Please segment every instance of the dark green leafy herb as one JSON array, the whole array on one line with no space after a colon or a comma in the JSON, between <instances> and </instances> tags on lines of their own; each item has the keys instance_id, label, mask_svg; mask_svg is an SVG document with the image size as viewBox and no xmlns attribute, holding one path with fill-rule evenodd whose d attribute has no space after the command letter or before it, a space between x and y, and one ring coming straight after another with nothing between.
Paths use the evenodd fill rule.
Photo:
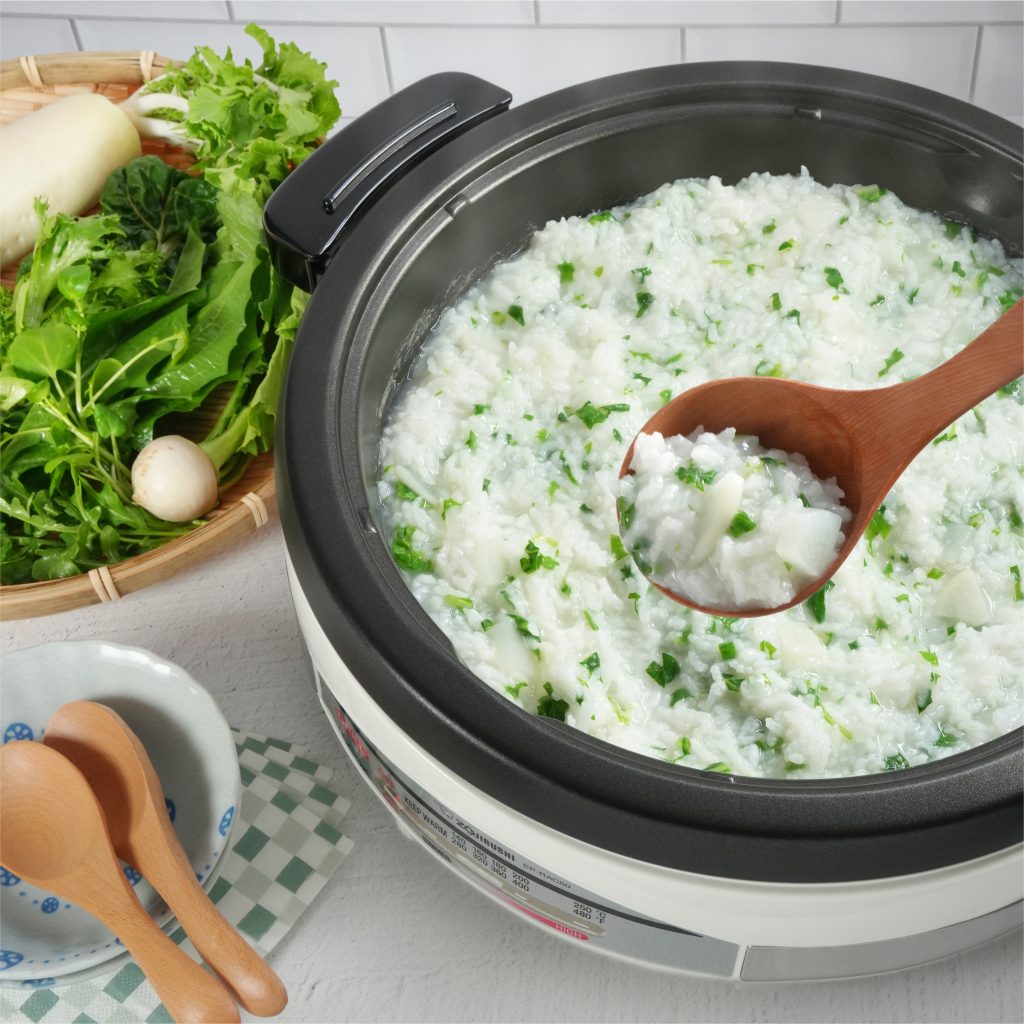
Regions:
<instances>
[{"instance_id":1,"label":"dark green leafy herb","mask_svg":"<svg viewBox=\"0 0 1024 1024\"><path fill-rule=\"evenodd\" d=\"M867 541L870 550L874 540L877 536L883 540L888 537L892 529L892 525L885 516L886 508L884 504L879 506L866 527L864 536Z\"/></svg>"},{"instance_id":2,"label":"dark green leafy herb","mask_svg":"<svg viewBox=\"0 0 1024 1024\"><path fill-rule=\"evenodd\" d=\"M620 520L622 530L628 532L632 525L635 516L636 508L635 503L626 505L624 498L618 498L618 509Z\"/></svg>"},{"instance_id":3,"label":"dark green leafy herb","mask_svg":"<svg viewBox=\"0 0 1024 1024\"><path fill-rule=\"evenodd\" d=\"M493 620L486 618L482 619L480 625L482 630L485 632L489 631L493 624Z\"/></svg>"},{"instance_id":4,"label":"dark green leafy herb","mask_svg":"<svg viewBox=\"0 0 1024 1024\"><path fill-rule=\"evenodd\" d=\"M778 251L785 251L790 249L794 247L795 242L791 239L785 241L778 246Z\"/></svg>"},{"instance_id":5,"label":"dark green leafy herb","mask_svg":"<svg viewBox=\"0 0 1024 1024\"><path fill-rule=\"evenodd\" d=\"M775 657L774 656L778 649L769 641L765 639L761 641L759 646L761 651L766 653L770 659Z\"/></svg>"},{"instance_id":6,"label":"dark green leafy herb","mask_svg":"<svg viewBox=\"0 0 1024 1024\"><path fill-rule=\"evenodd\" d=\"M870 308L884 303L885 299L884 295L878 294L869 304Z\"/></svg>"},{"instance_id":7,"label":"dark green leafy herb","mask_svg":"<svg viewBox=\"0 0 1024 1024\"><path fill-rule=\"evenodd\" d=\"M916 287L908 293L906 297L909 304L914 304L916 298L920 291L919 287Z\"/></svg>"},{"instance_id":8,"label":"dark green leafy herb","mask_svg":"<svg viewBox=\"0 0 1024 1024\"><path fill-rule=\"evenodd\" d=\"M772 293L771 300L771 307L773 311L779 311L782 307L780 293Z\"/></svg>"},{"instance_id":9,"label":"dark green leafy herb","mask_svg":"<svg viewBox=\"0 0 1024 1024\"><path fill-rule=\"evenodd\" d=\"M946 731L945 727L940 725L938 731L938 735L934 743L935 746L941 748L953 746L958 742L958 736Z\"/></svg>"},{"instance_id":10,"label":"dark green leafy herb","mask_svg":"<svg viewBox=\"0 0 1024 1024\"><path fill-rule=\"evenodd\" d=\"M838 290L843 286L844 282L843 276L837 268L831 267L824 267L824 274L827 284L832 288Z\"/></svg>"},{"instance_id":11,"label":"dark green leafy herb","mask_svg":"<svg viewBox=\"0 0 1024 1024\"><path fill-rule=\"evenodd\" d=\"M798 325L800 324L801 313L799 309L792 309L786 313L783 319L795 319Z\"/></svg>"},{"instance_id":12,"label":"dark green leafy herb","mask_svg":"<svg viewBox=\"0 0 1024 1024\"><path fill-rule=\"evenodd\" d=\"M528 621L525 617L509 612L509 617L514 623L519 634L525 638L534 640L539 642L541 638L532 631Z\"/></svg>"},{"instance_id":13,"label":"dark green leafy herb","mask_svg":"<svg viewBox=\"0 0 1024 1024\"><path fill-rule=\"evenodd\" d=\"M672 398L672 393L670 389L665 389L659 392L659 397L663 405L667 404Z\"/></svg>"},{"instance_id":14,"label":"dark green leafy herb","mask_svg":"<svg viewBox=\"0 0 1024 1024\"><path fill-rule=\"evenodd\" d=\"M687 737L680 737L678 741L679 757L685 757L690 755L692 750L691 740Z\"/></svg>"},{"instance_id":15,"label":"dark green leafy herb","mask_svg":"<svg viewBox=\"0 0 1024 1024\"><path fill-rule=\"evenodd\" d=\"M941 570L935 567L934 567L929 570L927 574L927 578L936 580L942 578L946 574Z\"/></svg>"},{"instance_id":16,"label":"dark green leafy herb","mask_svg":"<svg viewBox=\"0 0 1024 1024\"><path fill-rule=\"evenodd\" d=\"M642 286L647 277L651 275L654 272L648 267L644 266L644 267L633 268L631 272L634 276L636 278L637 284Z\"/></svg>"},{"instance_id":17,"label":"dark green leafy herb","mask_svg":"<svg viewBox=\"0 0 1024 1024\"><path fill-rule=\"evenodd\" d=\"M513 685L505 685L505 691L514 698L518 697L519 693L528 685L528 681L521 681Z\"/></svg>"},{"instance_id":18,"label":"dark green leafy herb","mask_svg":"<svg viewBox=\"0 0 1024 1024\"><path fill-rule=\"evenodd\" d=\"M762 227L762 235L770 235L776 230L777 226L774 218L770 223Z\"/></svg>"},{"instance_id":19,"label":"dark green leafy herb","mask_svg":"<svg viewBox=\"0 0 1024 1024\"><path fill-rule=\"evenodd\" d=\"M610 210L606 210L601 212L593 214L588 217L588 223L593 225L611 220L612 220L612 214Z\"/></svg>"},{"instance_id":20,"label":"dark green leafy herb","mask_svg":"<svg viewBox=\"0 0 1024 1024\"><path fill-rule=\"evenodd\" d=\"M707 771L724 774L730 774L731 772L729 765L724 762L717 761L705 766L704 770Z\"/></svg>"},{"instance_id":21,"label":"dark green leafy herb","mask_svg":"<svg viewBox=\"0 0 1024 1024\"><path fill-rule=\"evenodd\" d=\"M598 652L594 652L578 663L587 669L588 675L592 675L596 670L600 668L601 662Z\"/></svg>"},{"instance_id":22,"label":"dark green leafy herb","mask_svg":"<svg viewBox=\"0 0 1024 1024\"><path fill-rule=\"evenodd\" d=\"M756 529L758 524L746 513L740 510L733 518L729 526L728 531L732 537L739 537Z\"/></svg>"},{"instance_id":23,"label":"dark green leafy herb","mask_svg":"<svg viewBox=\"0 0 1024 1024\"><path fill-rule=\"evenodd\" d=\"M877 376L880 378L886 375L894 365L904 358L904 354L897 346L885 359L883 368L879 370Z\"/></svg>"},{"instance_id":24,"label":"dark green leafy herb","mask_svg":"<svg viewBox=\"0 0 1024 1024\"><path fill-rule=\"evenodd\" d=\"M723 674L723 682L727 689L732 692L740 692L742 684L745 680L745 677L733 674Z\"/></svg>"},{"instance_id":25,"label":"dark green leafy herb","mask_svg":"<svg viewBox=\"0 0 1024 1024\"><path fill-rule=\"evenodd\" d=\"M604 422L611 414L619 412L627 412L630 408L629 404L623 403L615 403L595 407L589 399L583 406L576 410L573 414L582 420L588 429L592 429L596 424Z\"/></svg>"},{"instance_id":26,"label":"dark green leafy herb","mask_svg":"<svg viewBox=\"0 0 1024 1024\"><path fill-rule=\"evenodd\" d=\"M636 292L635 297L637 304L636 318L642 317L647 311L654 301L654 296L648 292Z\"/></svg>"},{"instance_id":27,"label":"dark green leafy herb","mask_svg":"<svg viewBox=\"0 0 1024 1024\"><path fill-rule=\"evenodd\" d=\"M491 407L487 404L475 404L473 415L481 415L489 411Z\"/></svg>"},{"instance_id":28,"label":"dark green leafy herb","mask_svg":"<svg viewBox=\"0 0 1024 1024\"><path fill-rule=\"evenodd\" d=\"M956 440L957 436L957 431L955 423L954 426L934 439L931 443L934 446L939 444Z\"/></svg>"},{"instance_id":29,"label":"dark green leafy herb","mask_svg":"<svg viewBox=\"0 0 1024 1024\"><path fill-rule=\"evenodd\" d=\"M826 616L826 596L835 586L833 581L829 580L805 602L813 617L817 623L824 623Z\"/></svg>"},{"instance_id":30,"label":"dark green leafy herb","mask_svg":"<svg viewBox=\"0 0 1024 1024\"><path fill-rule=\"evenodd\" d=\"M392 554L397 564L406 571L414 573L433 572L433 562L413 546L413 535L415 531L415 527L408 525L397 527L392 545Z\"/></svg>"},{"instance_id":31,"label":"dark green leafy herb","mask_svg":"<svg viewBox=\"0 0 1024 1024\"><path fill-rule=\"evenodd\" d=\"M735 658L737 654L737 649L735 643L732 641L725 641L718 645L721 658L726 660Z\"/></svg>"},{"instance_id":32,"label":"dark green leafy herb","mask_svg":"<svg viewBox=\"0 0 1024 1024\"><path fill-rule=\"evenodd\" d=\"M507 315L522 326L525 325L524 313L522 307L516 303L508 307L507 311Z\"/></svg>"},{"instance_id":33,"label":"dark green leafy herb","mask_svg":"<svg viewBox=\"0 0 1024 1024\"><path fill-rule=\"evenodd\" d=\"M1014 601L1020 601L1024 600L1024 588L1022 588L1022 582L1021 571L1018 565L1011 565L1009 571L1014 581L1013 592L1013 597Z\"/></svg>"},{"instance_id":34,"label":"dark green leafy herb","mask_svg":"<svg viewBox=\"0 0 1024 1024\"><path fill-rule=\"evenodd\" d=\"M549 682L544 682L545 695L538 701L537 714L544 717L549 717L564 722L566 713L569 709L569 704L561 699L553 698L553 685Z\"/></svg>"},{"instance_id":35,"label":"dark green leafy herb","mask_svg":"<svg viewBox=\"0 0 1024 1024\"><path fill-rule=\"evenodd\" d=\"M660 665L657 661L653 661L646 667L646 672L660 687L665 687L677 678L680 672L680 666L677 660L670 654L666 652L662 652Z\"/></svg>"},{"instance_id":36,"label":"dark green leafy herb","mask_svg":"<svg viewBox=\"0 0 1024 1024\"><path fill-rule=\"evenodd\" d=\"M951 272L962 278L966 278L966 272L959 261L954 261L951 268Z\"/></svg>"},{"instance_id":37,"label":"dark green leafy herb","mask_svg":"<svg viewBox=\"0 0 1024 1024\"><path fill-rule=\"evenodd\" d=\"M678 703L679 701L692 698L692 694L685 688L681 687L673 691L670 697L669 707L671 707Z\"/></svg>"},{"instance_id":38,"label":"dark green leafy herb","mask_svg":"<svg viewBox=\"0 0 1024 1024\"><path fill-rule=\"evenodd\" d=\"M559 272L560 283L570 283L574 280L575 268L573 263L566 261L556 265Z\"/></svg>"},{"instance_id":39,"label":"dark green leafy herb","mask_svg":"<svg viewBox=\"0 0 1024 1024\"><path fill-rule=\"evenodd\" d=\"M475 450L477 446L477 438L474 432L470 431L465 442L465 446L471 450Z\"/></svg>"},{"instance_id":40,"label":"dark green leafy herb","mask_svg":"<svg viewBox=\"0 0 1024 1024\"><path fill-rule=\"evenodd\" d=\"M769 360L763 358L757 365L754 372L756 376L763 377L782 378L784 375L780 362L773 363Z\"/></svg>"},{"instance_id":41,"label":"dark green leafy herb","mask_svg":"<svg viewBox=\"0 0 1024 1024\"><path fill-rule=\"evenodd\" d=\"M715 470L702 470L692 465L678 467L675 471L676 477L682 482L690 485L703 492L706 486L712 483L718 474Z\"/></svg>"},{"instance_id":42,"label":"dark green leafy herb","mask_svg":"<svg viewBox=\"0 0 1024 1024\"><path fill-rule=\"evenodd\" d=\"M916 704L919 714L924 712L928 706L930 706L933 700L932 689L930 688L917 697Z\"/></svg>"},{"instance_id":43,"label":"dark green leafy herb","mask_svg":"<svg viewBox=\"0 0 1024 1024\"><path fill-rule=\"evenodd\" d=\"M885 771L893 771L910 768L910 763L902 753L896 753L885 758Z\"/></svg>"},{"instance_id":44,"label":"dark green leafy herb","mask_svg":"<svg viewBox=\"0 0 1024 1024\"><path fill-rule=\"evenodd\" d=\"M446 520L447 512L452 508L457 507L461 507L462 503L452 498L446 498L443 502L441 515L442 521Z\"/></svg>"},{"instance_id":45,"label":"dark green leafy herb","mask_svg":"<svg viewBox=\"0 0 1024 1024\"><path fill-rule=\"evenodd\" d=\"M924 660L931 665L937 667L939 663L938 655L931 651L923 650L918 652L923 660Z\"/></svg>"},{"instance_id":46,"label":"dark green leafy herb","mask_svg":"<svg viewBox=\"0 0 1024 1024\"><path fill-rule=\"evenodd\" d=\"M520 565L523 572L529 574L542 568L551 570L559 565L553 557L543 554L535 543L531 540L526 544L526 555L520 558Z\"/></svg>"}]
</instances>

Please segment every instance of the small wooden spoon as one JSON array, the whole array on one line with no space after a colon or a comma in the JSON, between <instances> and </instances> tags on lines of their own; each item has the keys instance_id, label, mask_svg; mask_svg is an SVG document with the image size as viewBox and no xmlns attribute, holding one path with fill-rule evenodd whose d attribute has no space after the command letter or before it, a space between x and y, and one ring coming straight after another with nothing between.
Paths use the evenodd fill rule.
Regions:
<instances>
[{"instance_id":1,"label":"small wooden spoon","mask_svg":"<svg viewBox=\"0 0 1024 1024\"><path fill-rule=\"evenodd\" d=\"M111 841L118 855L142 873L167 902L203 959L213 968L245 1009L259 1017L280 1014L287 1002L287 992L277 975L221 915L199 884L167 814L163 791L155 770L140 740L117 713L102 704L86 701L66 703L52 715L44 733L44 744L57 750L83 773L105 813Z\"/></svg>"},{"instance_id":2,"label":"small wooden spoon","mask_svg":"<svg viewBox=\"0 0 1024 1024\"><path fill-rule=\"evenodd\" d=\"M34 741L14 741L0 746L0 863L15 875L80 907L98 918L116 934L143 970L174 1020L182 1024L223 1024L240 1021L236 1004L224 987L164 934L141 906L119 866L109 840L102 810L83 774L58 752Z\"/></svg>"},{"instance_id":3,"label":"small wooden spoon","mask_svg":"<svg viewBox=\"0 0 1024 1024\"><path fill-rule=\"evenodd\" d=\"M1020 301L955 356L918 379L880 389L851 391L830 389L784 379L748 377L712 381L683 392L653 415L639 433L660 433L664 436L686 435L699 427L716 433L733 426L741 434L756 435L763 446L803 454L818 478L835 477L853 518L845 528L845 542L823 575L802 587L789 602L776 607L736 609L702 606L651 580L652 584L673 600L705 613L749 618L781 611L807 599L829 580L849 555L893 484L917 455L943 429L1002 386L1024 374L1024 301ZM620 469L620 478L630 471L635 438Z\"/></svg>"}]
</instances>

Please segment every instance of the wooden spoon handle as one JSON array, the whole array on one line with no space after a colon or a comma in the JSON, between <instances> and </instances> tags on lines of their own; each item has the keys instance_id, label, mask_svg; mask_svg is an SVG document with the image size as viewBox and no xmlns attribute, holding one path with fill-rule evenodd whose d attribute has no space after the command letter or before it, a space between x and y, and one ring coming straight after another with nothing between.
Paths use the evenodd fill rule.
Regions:
<instances>
[{"instance_id":1,"label":"wooden spoon handle","mask_svg":"<svg viewBox=\"0 0 1024 1024\"><path fill-rule=\"evenodd\" d=\"M230 989L239 1003L248 1011L259 1016L272 1016L282 1012L287 1002L286 989L274 971L238 933L217 909L197 881L187 857L166 816L162 815L154 822L147 821L145 834L132 843L133 864L163 896L199 953Z\"/></svg>"},{"instance_id":2,"label":"wooden spoon handle","mask_svg":"<svg viewBox=\"0 0 1024 1024\"><path fill-rule=\"evenodd\" d=\"M1024 374L1024 300L1021 300L961 351L932 371L914 380L888 388L848 393L857 404L860 417L875 421L888 435L888 452L906 451L911 458L947 426L997 390Z\"/></svg>"},{"instance_id":3,"label":"wooden spoon handle","mask_svg":"<svg viewBox=\"0 0 1024 1024\"><path fill-rule=\"evenodd\" d=\"M92 905L88 909L115 932L141 968L177 1024L235 1024L240 1020L237 1006L227 990L158 928L129 889L125 896L101 906Z\"/></svg>"}]
</instances>

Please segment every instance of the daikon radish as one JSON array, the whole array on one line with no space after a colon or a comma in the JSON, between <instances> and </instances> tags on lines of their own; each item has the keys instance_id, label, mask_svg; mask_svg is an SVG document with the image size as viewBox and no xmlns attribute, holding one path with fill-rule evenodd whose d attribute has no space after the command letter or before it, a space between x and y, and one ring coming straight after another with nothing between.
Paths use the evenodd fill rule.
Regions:
<instances>
[{"instance_id":1,"label":"daikon radish","mask_svg":"<svg viewBox=\"0 0 1024 1024\"><path fill-rule=\"evenodd\" d=\"M114 104L97 93L83 93L66 97L0 129L0 266L19 259L32 249L40 224L33 204L37 196L43 199L51 211L79 215L96 203L109 173L141 154L140 138L130 118Z\"/></svg>"}]
</instances>

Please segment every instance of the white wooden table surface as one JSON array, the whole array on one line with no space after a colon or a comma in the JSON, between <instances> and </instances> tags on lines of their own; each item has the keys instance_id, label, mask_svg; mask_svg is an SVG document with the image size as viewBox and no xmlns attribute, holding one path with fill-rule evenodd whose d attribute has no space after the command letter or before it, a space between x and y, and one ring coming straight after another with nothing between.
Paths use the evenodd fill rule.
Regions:
<instances>
[{"instance_id":1,"label":"white wooden table surface","mask_svg":"<svg viewBox=\"0 0 1024 1024\"><path fill-rule=\"evenodd\" d=\"M403 837L347 760L313 696L309 667L286 587L281 532L276 519L248 543L193 570L118 603L36 620L4 623L0 635L3 652L57 640L102 639L145 647L181 665L209 688L232 724L304 744L314 758L335 768L333 786L353 800L345 828L357 845L322 895L275 953L272 962L290 990L290 1005L279 1019L288 1022L548 1021L811 1022L1015 1022L1023 1019L1021 934L935 965L871 980L748 988L643 969L573 947L498 907L436 863L427 852Z\"/></svg>"}]
</instances>

